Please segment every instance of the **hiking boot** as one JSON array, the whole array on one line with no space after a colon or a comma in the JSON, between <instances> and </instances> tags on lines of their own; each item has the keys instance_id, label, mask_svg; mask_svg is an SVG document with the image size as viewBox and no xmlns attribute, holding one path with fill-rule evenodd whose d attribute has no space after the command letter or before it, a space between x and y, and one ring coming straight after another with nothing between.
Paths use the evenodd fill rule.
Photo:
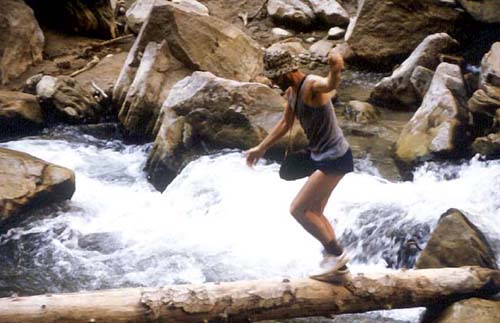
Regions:
<instances>
[{"instance_id":1,"label":"hiking boot","mask_svg":"<svg viewBox=\"0 0 500 323\"><path fill-rule=\"evenodd\" d=\"M347 254L346 250L344 250L341 255L337 256L330 254L325 251L323 253L323 257L324 257L320 264L320 267L328 271L336 271L340 269L346 265L350 259L348 254Z\"/></svg>"},{"instance_id":2,"label":"hiking boot","mask_svg":"<svg viewBox=\"0 0 500 323\"><path fill-rule=\"evenodd\" d=\"M327 271L309 277L313 279L330 283L337 284L345 283L345 281L350 279L350 272L346 265L350 259L345 249L340 256L334 256L328 253L324 253L324 259L319 266Z\"/></svg>"}]
</instances>

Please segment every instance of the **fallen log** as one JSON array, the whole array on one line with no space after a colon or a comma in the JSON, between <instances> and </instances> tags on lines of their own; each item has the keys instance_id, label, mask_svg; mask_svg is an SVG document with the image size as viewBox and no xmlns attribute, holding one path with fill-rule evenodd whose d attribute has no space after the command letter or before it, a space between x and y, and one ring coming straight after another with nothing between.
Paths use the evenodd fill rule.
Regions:
<instances>
[{"instance_id":1,"label":"fallen log","mask_svg":"<svg viewBox=\"0 0 500 323\"><path fill-rule=\"evenodd\" d=\"M272 319L312 316L327 316L333 314L363 312L373 310L402 308L426 306L451 299L455 300L476 295L494 294L500 290L500 270L475 267L430 269L357 274L344 286L338 286L309 279L290 279L264 280L167 286L162 288L134 288L64 294L6 298L0 299L0 323L65 322L213 322L247 322Z\"/></svg>"}]
</instances>

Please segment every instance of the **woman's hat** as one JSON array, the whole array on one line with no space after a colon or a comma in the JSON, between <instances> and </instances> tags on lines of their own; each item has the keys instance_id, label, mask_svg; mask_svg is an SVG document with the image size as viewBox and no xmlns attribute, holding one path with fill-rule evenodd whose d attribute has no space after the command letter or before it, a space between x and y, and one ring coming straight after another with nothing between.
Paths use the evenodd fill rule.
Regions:
<instances>
[{"instance_id":1,"label":"woman's hat","mask_svg":"<svg viewBox=\"0 0 500 323\"><path fill-rule=\"evenodd\" d=\"M264 58L264 75L271 79L276 78L287 73L298 69L298 65L296 61L292 55L288 51L284 50L274 50L272 51L266 51Z\"/></svg>"}]
</instances>

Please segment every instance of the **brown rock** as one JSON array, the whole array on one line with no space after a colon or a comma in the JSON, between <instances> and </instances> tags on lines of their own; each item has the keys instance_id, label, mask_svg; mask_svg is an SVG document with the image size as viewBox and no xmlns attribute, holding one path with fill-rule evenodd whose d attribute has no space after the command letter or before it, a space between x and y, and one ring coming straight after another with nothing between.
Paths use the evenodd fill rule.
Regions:
<instances>
[{"instance_id":1,"label":"brown rock","mask_svg":"<svg viewBox=\"0 0 500 323\"><path fill-rule=\"evenodd\" d=\"M105 112L89 90L83 87L81 83L73 78L65 76L54 77L50 76L43 76L36 86L36 91L37 95L41 101L41 105L47 113L60 120L71 123L94 123L99 121L101 117Z\"/></svg>"},{"instance_id":2,"label":"brown rock","mask_svg":"<svg viewBox=\"0 0 500 323\"><path fill-rule=\"evenodd\" d=\"M412 84L413 88L419 99L423 99L429 88L433 78L434 72L430 69L421 66L417 66L414 70L410 78L410 83Z\"/></svg>"},{"instance_id":3,"label":"brown rock","mask_svg":"<svg viewBox=\"0 0 500 323\"><path fill-rule=\"evenodd\" d=\"M482 87L488 83L494 86L500 87L500 42L497 42L492 45L490 52L486 53L481 62L481 68L480 81L479 86Z\"/></svg>"},{"instance_id":4,"label":"brown rock","mask_svg":"<svg viewBox=\"0 0 500 323\"><path fill-rule=\"evenodd\" d=\"M481 114L491 118L495 117L496 112L500 107L500 87L493 86L486 83L482 89L477 90L469 100L468 103L468 107L471 112Z\"/></svg>"},{"instance_id":5,"label":"brown rock","mask_svg":"<svg viewBox=\"0 0 500 323\"><path fill-rule=\"evenodd\" d=\"M459 17L459 12L453 8L439 1L393 0L364 0L359 3L358 12L347 33L346 39L358 58L364 62L380 68L391 66L394 62L398 62L411 53L420 42L429 35L442 32L447 33L453 31L454 24Z\"/></svg>"},{"instance_id":6,"label":"brown rock","mask_svg":"<svg viewBox=\"0 0 500 323\"><path fill-rule=\"evenodd\" d=\"M28 67L41 61L44 44L45 39L31 8L26 5L22 0L0 0L0 84L5 84L26 71Z\"/></svg>"},{"instance_id":7,"label":"brown rock","mask_svg":"<svg viewBox=\"0 0 500 323\"><path fill-rule=\"evenodd\" d=\"M488 323L496 323L500 322L500 301L490 300L475 298L471 298L456 302L441 313L433 322L438 323L455 323L459 322Z\"/></svg>"},{"instance_id":8,"label":"brown rock","mask_svg":"<svg viewBox=\"0 0 500 323\"><path fill-rule=\"evenodd\" d=\"M66 168L49 163L24 153L2 148L0 148L0 225L17 220L16 216L29 209L49 204L66 200L71 198L75 190L75 176L74 172Z\"/></svg>"},{"instance_id":9,"label":"brown rock","mask_svg":"<svg viewBox=\"0 0 500 323\"><path fill-rule=\"evenodd\" d=\"M374 106L369 103L355 100L351 100L348 104L345 111L344 110L344 115L349 119L358 123L363 124L367 124L374 123L380 118L380 113Z\"/></svg>"},{"instance_id":10,"label":"brown rock","mask_svg":"<svg viewBox=\"0 0 500 323\"><path fill-rule=\"evenodd\" d=\"M489 159L498 158L500 157L500 133L492 133L484 137L480 137L475 139L472 145L473 152L481 155Z\"/></svg>"},{"instance_id":11,"label":"brown rock","mask_svg":"<svg viewBox=\"0 0 500 323\"><path fill-rule=\"evenodd\" d=\"M0 139L10 135L27 134L33 132L33 130L40 129L44 122L43 115L40 106L36 97L26 93L6 91L0 91Z\"/></svg>"},{"instance_id":12,"label":"brown rock","mask_svg":"<svg viewBox=\"0 0 500 323\"><path fill-rule=\"evenodd\" d=\"M451 267L474 266L496 269L497 265L495 255L486 239L479 229L471 223L465 215L460 211L455 209L451 209L442 215L427 244L417 260L416 267L417 269Z\"/></svg>"}]
</instances>

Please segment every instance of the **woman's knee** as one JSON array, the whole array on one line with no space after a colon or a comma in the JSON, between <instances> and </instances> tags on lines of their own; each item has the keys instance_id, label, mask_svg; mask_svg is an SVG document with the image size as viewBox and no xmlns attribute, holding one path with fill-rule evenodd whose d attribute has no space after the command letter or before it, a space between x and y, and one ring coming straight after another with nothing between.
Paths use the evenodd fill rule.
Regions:
<instances>
[{"instance_id":1,"label":"woman's knee","mask_svg":"<svg viewBox=\"0 0 500 323\"><path fill-rule=\"evenodd\" d=\"M290 206L289 211L292 216L297 219L302 218L305 214L305 207L299 203L295 202L292 202Z\"/></svg>"}]
</instances>

